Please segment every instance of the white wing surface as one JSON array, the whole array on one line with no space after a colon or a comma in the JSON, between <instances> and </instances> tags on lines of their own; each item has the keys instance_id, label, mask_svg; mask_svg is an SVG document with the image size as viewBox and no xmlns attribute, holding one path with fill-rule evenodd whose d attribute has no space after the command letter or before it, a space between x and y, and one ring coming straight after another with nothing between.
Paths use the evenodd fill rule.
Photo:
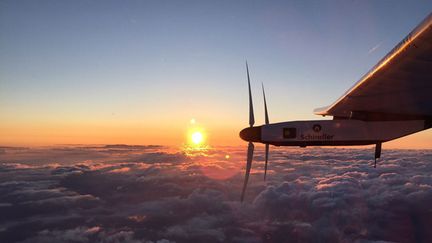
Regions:
<instances>
[{"instance_id":1,"label":"white wing surface","mask_svg":"<svg viewBox=\"0 0 432 243\"><path fill-rule=\"evenodd\" d=\"M313 112L318 115L331 116L341 119L350 118L364 120L396 120L427 119L432 117L432 14L428 14L430 15L422 22L401 42L339 99L331 105L327 107L317 109Z\"/></svg>"}]
</instances>

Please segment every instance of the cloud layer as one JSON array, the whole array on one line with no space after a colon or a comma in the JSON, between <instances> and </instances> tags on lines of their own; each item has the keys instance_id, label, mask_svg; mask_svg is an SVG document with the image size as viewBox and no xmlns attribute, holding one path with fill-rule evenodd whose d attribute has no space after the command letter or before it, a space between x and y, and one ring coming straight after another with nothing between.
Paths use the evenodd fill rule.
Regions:
<instances>
[{"instance_id":1,"label":"cloud layer","mask_svg":"<svg viewBox=\"0 0 432 243\"><path fill-rule=\"evenodd\" d=\"M373 149L349 149L315 148L300 149L284 148L271 148L268 180L263 182L263 148L257 147L245 203L241 204L239 200L243 179L245 147L223 147L202 151L179 151L175 149L156 146L107 145L103 146L66 146L50 148L10 148L4 147L0 149L0 242L228 242L428 242L432 241L432 233L429 229L432 224L432 150L383 150L383 157L375 170L371 165L373 158Z\"/></svg>"}]
</instances>

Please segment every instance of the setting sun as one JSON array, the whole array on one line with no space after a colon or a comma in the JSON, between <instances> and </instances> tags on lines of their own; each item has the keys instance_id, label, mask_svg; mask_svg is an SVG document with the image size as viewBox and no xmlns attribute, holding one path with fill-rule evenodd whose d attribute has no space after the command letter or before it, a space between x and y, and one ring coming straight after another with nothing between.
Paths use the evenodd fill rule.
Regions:
<instances>
[{"instance_id":1,"label":"setting sun","mask_svg":"<svg viewBox=\"0 0 432 243\"><path fill-rule=\"evenodd\" d=\"M203 141L203 134L201 132L197 131L193 133L192 132L191 138L193 143L197 145L202 143Z\"/></svg>"}]
</instances>

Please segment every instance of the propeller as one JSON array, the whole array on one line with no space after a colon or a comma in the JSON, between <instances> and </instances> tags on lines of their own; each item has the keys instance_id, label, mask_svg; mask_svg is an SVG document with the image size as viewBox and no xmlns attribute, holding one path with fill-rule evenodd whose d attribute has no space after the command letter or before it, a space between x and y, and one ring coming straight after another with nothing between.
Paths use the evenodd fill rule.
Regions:
<instances>
[{"instance_id":1,"label":"propeller","mask_svg":"<svg viewBox=\"0 0 432 243\"><path fill-rule=\"evenodd\" d=\"M266 98L264 88L263 82L262 84L262 89L264 101L265 117L265 124L268 125L269 123L268 111L267 109ZM264 178L264 182L266 179L267 169L268 161L269 149L269 145L267 142L265 145L265 167Z\"/></svg>"},{"instance_id":2,"label":"propeller","mask_svg":"<svg viewBox=\"0 0 432 243\"><path fill-rule=\"evenodd\" d=\"M249 177L252 164L253 155L254 149L254 144L251 142L248 143L247 158L247 162L246 167L245 178L243 187L241 197L241 202L243 202L248 182Z\"/></svg>"},{"instance_id":3,"label":"propeller","mask_svg":"<svg viewBox=\"0 0 432 243\"><path fill-rule=\"evenodd\" d=\"M241 202L243 202L247 186L251 168L252 164L253 154L254 150L254 146L252 142L249 142L248 144L247 157L247 161L245 174L245 178L241 196ZM249 71L248 67L248 63L246 61L247 77L248 81L249 101L249 124L252 128L255 122L254 117L253 106L251 90L250 79Z\"/></svg>"},{"instance_id":4,"label":"propeller","mask_svg":"<svg viewBox=\"0 0 432 243\"><path fill-rule=\"evenodd\" d=\"M247 77L248 81L249 101L249 128L243 129L240 133L240 137L248 142L247 157L244 183L241 196L241 202L243 202L248 182L250 176L250 172L252 165L253 156L254 150L254 146L253 141L261 141L261 127L254 127L255 122L252 98L249 70L248 67L248 63L246 62ZM267 125L269 124L269 120L266 101L263 83L262 85L263 94L264 98L265 118L265 124ZM265 144L266 146L265 164L265 168L264 181L266 178L267 168L269 149L269 144Z\"/></svg>"},{"instance_id":5,"label":"propeller","mask_svg":"<svg viewBox=\"0 0 432 243\"><path fill-rule=\"evenodd\" d=\"M268 125L269 123L269 119L268 112L267 108L266 99L264 88L263 82L262 84L262 89L264 101L265 117L265 124Z\"/></svg>"},{"instance_id":6,"label":"propeller","mask_svg":"<svg viewBox=\"0 0 432 243\"><path fill-rule=\"evenodd\" d=\"M249 123L250 127L253 127L254 123L255 123L253 107L252 96L251 91L250 78L248 66L247 62L246 61L247 76L248 80L249 98Z\"/></svg>"}]
</instances>

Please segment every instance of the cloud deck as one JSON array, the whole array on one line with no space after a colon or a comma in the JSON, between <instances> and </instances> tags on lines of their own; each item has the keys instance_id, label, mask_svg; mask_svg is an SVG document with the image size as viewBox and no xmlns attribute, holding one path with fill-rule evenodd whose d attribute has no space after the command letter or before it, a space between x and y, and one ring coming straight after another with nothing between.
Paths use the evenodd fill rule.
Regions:
<instances>
[{"instance_id":1,"label":"cloud deck","mask_svg":"<svg viewBox=\"0 0 432 243\"><path fill-rule=\"evenodd\" d=\"M244 147L227 147L211 149L207 153L194 156L159 146L139 146L112 145L108 146L66 146L50 148L1 148L0 156L0 242L231 242L426 242L431 240L432 212L430 208L432 201L432 150L386 150L376 170L371 167L370 149L274 149L271 154L267 183L263 181L263 154L257 153L245 202L241 204L239 199L244 170L240 167L244 164L245 151Z\"/></svg>"}]
</instances>

